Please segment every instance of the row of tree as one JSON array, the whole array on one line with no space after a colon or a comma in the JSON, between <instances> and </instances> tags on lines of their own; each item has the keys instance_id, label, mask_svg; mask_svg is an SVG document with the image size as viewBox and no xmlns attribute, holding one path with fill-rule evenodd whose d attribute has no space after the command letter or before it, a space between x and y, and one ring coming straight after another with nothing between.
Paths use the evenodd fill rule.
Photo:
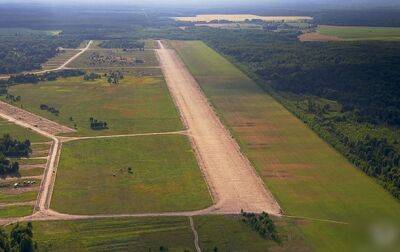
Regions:
<instances>
[{"instance_id":1,"label":"row of tree","mask_svg":"<svg viewBox=\"0 0 400 252\"><path fill-rule=\"evenodd\" d=\"M142 51L144 51L145 47L145 42L140 40L132 39L121 39L106 40L101 43L100 46L100 47L107 48L113 48L132 49L136 49Z\"/></svg>"},{"instance_id":2,"label":"row of tree","mask_svg":"<svg viewBox=\"0 0 400 252\"><path fill-rule=\"evenodd\" d=\"M14 226L9 234L4 230L0 228L0 251L7 252L31 252L39 250L37 244L33 239L33 226L31 222L29 222L25 225L23 225L18 223Z\"/></svg>"},{"instance_id":3,"label":"row of tree","mask_svg":"<svg viewBox=\"0 0 400 252\"><path fill-rule=\"evenodd\" d=\"M254 230L264 238L278 242L280 242L280 239L278 235L276 227L274 223L267 213L264 212L260 214L250 213L244 212L242 211L243 222L247 224Z\"/></svg>"},{"instance_id":4,"label":"row of tree","mask_svg":"<svg viewBox=\"0 0 400 252\"><path fill-rule=\"evenodd\" d=\"M13 162L8 158L28 157L32 152L31 147L30 149L31 144L29 140L22 141L22 142L12 138L9 134L5 134L0 139L0 176L4 178L8 176L18 175L19 170L19 166L18 162Z\"/></svg>"}]
</instances>

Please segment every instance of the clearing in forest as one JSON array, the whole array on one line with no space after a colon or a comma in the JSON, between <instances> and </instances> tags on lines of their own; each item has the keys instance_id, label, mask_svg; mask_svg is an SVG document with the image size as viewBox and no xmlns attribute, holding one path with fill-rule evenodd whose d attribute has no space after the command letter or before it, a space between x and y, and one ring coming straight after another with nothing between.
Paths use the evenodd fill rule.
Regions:
<instances>
[{"instance_id":1,"label":"clearing in forest","mask_svg":"<svg viewBox=\"0 0 400 252\"><path fill-rule=\"evenodd\" d=\"M352 26L337 26L319 25L316 32L303 34L298 38L302 41L337 41L342 40L346 41L367 40L399 41L400 39L400 28L396 27L374 27Z\"/></svg>"}]
</instances>

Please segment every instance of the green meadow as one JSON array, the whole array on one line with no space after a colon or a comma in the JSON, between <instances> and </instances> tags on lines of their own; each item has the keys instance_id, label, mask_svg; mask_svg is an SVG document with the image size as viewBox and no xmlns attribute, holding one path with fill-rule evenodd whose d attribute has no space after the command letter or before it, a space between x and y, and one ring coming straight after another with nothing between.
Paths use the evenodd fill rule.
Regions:
<instances>
[{"instance_id":1,"label":"green meadow","mask_svg":"<svg viewBox=\"0 0 400 252\"><path fill-rule=\"evenodd\" d=\"M82 140L70 142L63 145L52 201L51 208L63 213L78 214L120 214L196 210L206 208L212 204L208 189L186 136L178 135L149 136L114 138Z\"/></svg>"},{"instance_id":2,"label":"green meadow","mask_svg":"<svg viewBox=\"0 0 400 252\"><path fill-rule=\"evenodd\" d=\"M94 81L84 81L83 77L63 78L53 81L34 84L15 85L9 88L9 93L21 96L21 102L15 104L29 111L65 125L77 129L76 135L104 135L137 133L174 131L183 129L179 116L166 87L164 80L159 77L137 77L130 75L126 75L120 84L112 85L107 82L105 77ZM108 129L100 130L91 130L90 125L90 117L95 119L108 122ZM58 116L40 108L41 103L55 108L60 111Z\"/></svg>"},{"instance_id":3,"label":"green meadow","mask_svg":"<svg viewBox=\"0 0 400 252\"><path fill-rule=\"evenodd\" d=\"M352 26L337 26L319 25L317 31L317 32L323 35L334 36L344 40L382 40L393 41L400 40L400 27L374 27Z\"/></svg>"}]
</instances>

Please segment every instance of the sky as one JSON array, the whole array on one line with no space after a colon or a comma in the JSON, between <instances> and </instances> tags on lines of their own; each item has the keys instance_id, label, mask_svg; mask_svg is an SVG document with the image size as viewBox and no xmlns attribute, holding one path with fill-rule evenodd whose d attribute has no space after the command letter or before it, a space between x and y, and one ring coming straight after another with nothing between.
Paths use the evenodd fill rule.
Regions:
<instances>
[{"instance_id":1,"label":"sky","mask_svg":"<svg viewBox=\"0 0 400 252\"><path fill-rule=\"evenodd\" d=\"M356 4L360 5L367 4L371 4L386 6L400 1L400 0L0 0L0 3L44 3L52 5L64 4L83 5L81 4L97 6L98 5L143 5L150 6L154 5L159 6L187 6L193 7L198 6L200 7L228 5L233 6L243 6L266 5L304 4L331 5L349 5Z\"/></svg>"}]
</instances>

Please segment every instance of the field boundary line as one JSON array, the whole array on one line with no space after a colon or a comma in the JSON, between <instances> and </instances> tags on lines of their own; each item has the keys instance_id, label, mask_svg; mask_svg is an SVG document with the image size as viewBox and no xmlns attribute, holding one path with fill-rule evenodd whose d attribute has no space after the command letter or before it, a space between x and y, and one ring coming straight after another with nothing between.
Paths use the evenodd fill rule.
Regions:
<instances>
[{"instance_id":1,"label":"field boundary line","mask_svg":"<svg viewBox=\"0 0 400 252\"><path fill-rule=\"evenodd\" d=\"M351 223L340 221L338 221L330 219L315 218L311 217L299 216L286 215L282 215L282 217L294 219L310 220L311 221L327 222L332 223L345 225L349 225Z\"/></svg>"},{"instance_id":2,"label":"field boundary line","mask_svg":"<svg viewBox=\"0 0 400 252\"><path fill-rule=\"evenodd\" d=\"M149 136L168 135L186 135L188 134L186 130L182 130L180 131L160 132L143 133L127 134L108 135L94 136L73 137L64 137L62 136L58 137L63 143L73 141L91 139L96 139L115 138L130 137Z\"/></svg>"},{"instance_id":3,"label":"field boundary line","mask_svg":"<svg viewBox=\"0 0 400 252\"><path fill-rule=\"evenodd\" d=\"M189 220L190 226L194 236L194 241L195 247L197 252L201 252L201 249L199 245L199 237L194 225L193 217L191 216L189 216Z\"/></svg>"}]
</instances>

